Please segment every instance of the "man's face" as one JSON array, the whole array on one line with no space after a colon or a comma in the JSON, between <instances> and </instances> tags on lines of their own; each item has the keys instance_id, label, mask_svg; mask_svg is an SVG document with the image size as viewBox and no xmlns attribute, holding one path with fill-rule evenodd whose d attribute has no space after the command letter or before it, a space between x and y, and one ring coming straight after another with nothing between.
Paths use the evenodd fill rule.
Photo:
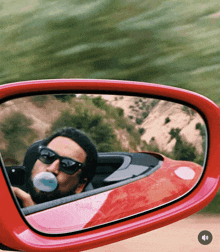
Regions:
<instances>
[{"instance_id":1,"label":"man's face","mask_svg":"<svg viewBox=\"0 0 220 252\"><path fill-rule=\"evenodd\" d=\"M80 169L75 173L71 175L65 173L59 170L60 160L56 159L52 164L45 164L39 160L36 161L33 168L31 176L31 185L30 192L33 199L36 203L40 203L51 200L70 195L82 192L86 184L87 183L79 183L82 170ZM86 159L86 152L74 141L69 138L61 136L58 136L51 141L47 146L50 149L54 151L61 156L70 158L75 160L84 164ZM53 173L56 177L58 182L58 186L56 190L52 192L43 192L39 190L33 186L33 179L37 174L43 172L49 172Z\"/></svg>"}]
</instances>

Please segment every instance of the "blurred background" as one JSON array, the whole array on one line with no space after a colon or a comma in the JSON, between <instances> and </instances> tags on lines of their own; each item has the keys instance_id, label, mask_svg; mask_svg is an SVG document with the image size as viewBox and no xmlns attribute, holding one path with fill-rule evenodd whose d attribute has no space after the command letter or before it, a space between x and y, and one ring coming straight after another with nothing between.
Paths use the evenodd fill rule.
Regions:
<instances>
[{"instance_id":1,"label":"blurred background","mask_svg":"<svg viewBox=\"0 0 220 252\"><path fill-rule=\"evenodd\" d=\"M36 79L73 78L88 78L128 80L150 82L174 86L191 90L204 95L220 105L220 7L218 1L190 0L186 1L176 0L83 0L1 0L0 5L0 55L1 59L0 72L0 84ZM220 191L215 198L200 214L220 214Z\"/></svg>"},{"instance_id":2,"label":"blurred background","mask_svg":"<svg viewBox=\"0 0 220 252\"><path fill-rule=\"evenodd\" d=\"M0 48L1 53L0 82L4 83L35 79L62 78L91 78L118 79L151 82L181 87L198 92L205 95L220 104L220 80L219 76L220 62L219 32L220 28L220 9L218 1L191 0L187 1L175 0L166 1L162 0L69 0L62 1L58 0L2 0L0 4L1 43Z\"/></svg>"}]
</instances>

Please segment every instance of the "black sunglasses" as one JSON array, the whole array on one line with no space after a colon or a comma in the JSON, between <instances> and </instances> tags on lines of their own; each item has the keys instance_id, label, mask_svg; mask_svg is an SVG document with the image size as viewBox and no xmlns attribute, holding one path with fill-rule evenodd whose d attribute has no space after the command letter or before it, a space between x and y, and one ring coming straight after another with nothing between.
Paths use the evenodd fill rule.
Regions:
<instances>
[{"instance_id":1,"label":"black sunglasses","mask_svg":"<svg viewBox=\"0 0 220 252\"><path fill-rule=\"evenodd\" d=\"M75 173L79 169L83 167L83 164L73 159L66 157L59 156L57 153L50 149L45 146L39 146L38 151L38 155L39 153L38 159L45 164L52 164L55 160L59 159L60 161L60 163L59 170L62 171L67 174L71 175Z\"/></svg>"}]
</instances>

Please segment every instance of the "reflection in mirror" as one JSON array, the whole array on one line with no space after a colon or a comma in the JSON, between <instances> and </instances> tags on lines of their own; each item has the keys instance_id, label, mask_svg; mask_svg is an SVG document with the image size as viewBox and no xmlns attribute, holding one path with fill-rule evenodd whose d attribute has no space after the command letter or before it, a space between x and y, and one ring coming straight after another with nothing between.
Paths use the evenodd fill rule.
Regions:
<instances>
[{"instance_id":1,"label":"reflection in mirror","mask_svg":"<svg viewBox=\"0 0 220 252\"><path fill-rule=\"evenodd\" d=\"M36 95L35 96L20 98L3 103L0 107L0 149L12 188L17 201L30 224L39 231L47 233L65 233L83 229L110 222L142 212L160 206L177 199L191 190L196 184L201 176L205 161L207 140L205 123L200 115L194 110L184 105L164 100L142 97L115 95L85 94Z\"/></svg>"}]
</instances>

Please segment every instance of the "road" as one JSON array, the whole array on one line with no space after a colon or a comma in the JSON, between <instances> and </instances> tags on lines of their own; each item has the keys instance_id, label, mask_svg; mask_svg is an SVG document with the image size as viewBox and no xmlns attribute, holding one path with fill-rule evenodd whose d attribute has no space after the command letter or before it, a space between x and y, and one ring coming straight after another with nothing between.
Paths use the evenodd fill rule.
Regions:
<instances>
[{"instance_id":1,"label":"road","mask_svg":"<svg viewBox=\"0 0 220 252\"><path fill-rule=\"evenodd\" d=\"M101 247L84 251L85 252L148 252L203 252L220 252L220 215L208 215L196 214L189 217L169 225L156 230L128 239L108 245ZM202 230L207 230L211 232L213 237L212 242L208 245L203 245L199 243L198 239L198 235Z\"/></svg>"}]
</instances>

